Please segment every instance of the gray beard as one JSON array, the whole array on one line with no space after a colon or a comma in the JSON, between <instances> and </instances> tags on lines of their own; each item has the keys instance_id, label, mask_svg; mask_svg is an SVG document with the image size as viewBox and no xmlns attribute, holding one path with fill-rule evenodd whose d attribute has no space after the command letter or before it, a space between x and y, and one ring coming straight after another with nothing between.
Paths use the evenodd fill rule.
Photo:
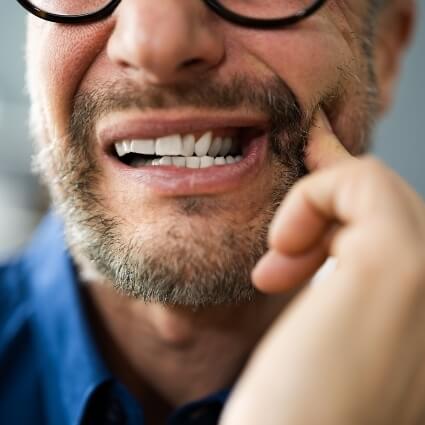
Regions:
<instances>
[{"instance_id":1,"label":"gray beard","mask_svg":"<svg viewBox=\"0 0 425 425\"><path fill-rule=\"evenodd\" d=\"M92 219L90 226L83 224L86 220L81 221L79 226L71 217L65 218L67 239L75 260L84 267L87 259L96 267L97 280L109 282L122 294L149 302L190 307L194 309L207 306L245 303L254 299L257 293L250 280L250 273L259 258L265 253L267 246L266 239L267 229L273 213L262 216L261 222L254 224L250 223L238 229L223 225L221 229L199 232L182 232L180 226L174 225L164 229L164 238L152 240L144 238L140 231L133 233L131 237L125 237L121 231L123 225L111 219L106 226L100 219L94 225Z\"/></svg>"},{"instance_id":2,"label":"gray beard","mask_svg":"<svg viewBox=\"0 0 425 425\"><path fill-rule=\"evenodd\" d=\"M35 158L36 167L49 188L54 206L63 218L68 245L77 264L89 264L99 277L125 295L149 302L197 308L207 306L250 302L258 295L251 283L250 274L255 264L266 251L268 226L279 204L293 183L305 174L303 155L311 120L302 114L295 98L281 80L274 80L267 85L258 83L254 85L239 79L224 87L205 83L194 85L195 89L183 88L164 94L158 92L138 94L134 88L114 93L113 87L103 93L97 92L81 95L75 99L69 134L66 140L57 140L38 148ZM159 108L182 105L234 108L242 105L269 113L272 130L269 137L275 165L279 171L273 180L270 200L250 223L227 223L200 231L183 231L180 226L171 224L180 218L187 224L191 217L207 220L217 206L201 197L176 200L177 215L162 232L163 237L149 240L138 227L126 230L122 218L110 214L98 190L102 175L91 148L93 144L91 137L94 121L106 111L135 106L142 110L146 107ZM284 134L280 123L286 124ZM142 224L152 226L156 223Z\"/></svg>"}]
</instances>

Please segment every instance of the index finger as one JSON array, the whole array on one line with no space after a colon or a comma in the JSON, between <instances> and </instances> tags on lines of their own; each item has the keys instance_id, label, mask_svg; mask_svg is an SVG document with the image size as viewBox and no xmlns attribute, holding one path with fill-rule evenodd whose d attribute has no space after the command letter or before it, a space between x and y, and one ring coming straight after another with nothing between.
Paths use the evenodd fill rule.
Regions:
<instances>
[{"instance_id":1,"label":"index finger","mask_svg":"<svg viewBox=\"0 0 425 425\"><path fill-rule=\"evenodd\" d=\"M346 149L340 140L336 136L324 111L320 108L316 115L316 121L311 130L309 140L305 154L305 164L309 171L314 171L331 166L332 165L353 157Z\"/></svg>"}]
</instances>

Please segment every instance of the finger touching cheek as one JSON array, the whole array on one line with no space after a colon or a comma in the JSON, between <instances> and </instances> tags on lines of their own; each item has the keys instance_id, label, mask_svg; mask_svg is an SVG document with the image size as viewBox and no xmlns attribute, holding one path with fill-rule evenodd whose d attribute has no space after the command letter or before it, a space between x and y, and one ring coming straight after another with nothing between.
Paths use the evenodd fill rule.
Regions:
<instances>
[{"instance_id":1,"label":"finger touching cheek","mask_svg":"<svg viewBox=\"0 0 425 425\"><path fill-rule=\"evenodd\" d=\"M305 163L306 167L312 172L337 164L344 160L350 159L354 158L346 149L341 141L337 138L325 113L322 109L319 109L315 117L315 123L312 127L309 138L308 144L306 148Z\"/></svg>"}]
</instances>

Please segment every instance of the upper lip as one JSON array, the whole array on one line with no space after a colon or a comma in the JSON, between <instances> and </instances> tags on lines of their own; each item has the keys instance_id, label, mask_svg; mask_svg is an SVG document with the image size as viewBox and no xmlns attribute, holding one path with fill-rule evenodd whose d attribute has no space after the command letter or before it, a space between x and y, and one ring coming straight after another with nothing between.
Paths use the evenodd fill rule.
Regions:
<instances>
[{"instance_id":1,"label":"upper lip","mask_svg":"<svg viewBox=\"0 0 425 425\"><path fill-rule=\"evenodd\" d=\"M203 114L195 113L182 115L181 113L173 115L168 113L156 114L149 113L137 114L126 114L120 113L110 116L106 119L99 122L97 126L97 137L104 151L110 151L116 141L155 138L173 134L181 134L200 133L211 130L220 129L253 129L266 131L268 126L267 120L264 115L242 114L237 114L227 111L222 112Z\"/></svg>"}]
</instances>

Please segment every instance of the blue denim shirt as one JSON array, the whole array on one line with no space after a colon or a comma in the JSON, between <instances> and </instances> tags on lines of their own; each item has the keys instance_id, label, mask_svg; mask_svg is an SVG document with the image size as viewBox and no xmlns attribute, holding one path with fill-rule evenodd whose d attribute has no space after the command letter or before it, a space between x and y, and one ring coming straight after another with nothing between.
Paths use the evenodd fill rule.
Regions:
<instances>
[{"instance_id":1,"label":"blue denim shirt","mask_svg":"<svg viewBox=\"0 0 425 425\"><path fill-rule=\"evenodd\" d=\"M42 223L31 243L21 256L0 267L0 424L15 425L42 425L116 424L143 425L143 408L109 370L103 361L91 333L80 295L79 286L73 264L64 244L62 222L51 213ZM212 425L217 423L220 412L229 392L224 390L204 399L179 408L169 418L169 425L192 424Z\"/></svg>"}]
</instances>

